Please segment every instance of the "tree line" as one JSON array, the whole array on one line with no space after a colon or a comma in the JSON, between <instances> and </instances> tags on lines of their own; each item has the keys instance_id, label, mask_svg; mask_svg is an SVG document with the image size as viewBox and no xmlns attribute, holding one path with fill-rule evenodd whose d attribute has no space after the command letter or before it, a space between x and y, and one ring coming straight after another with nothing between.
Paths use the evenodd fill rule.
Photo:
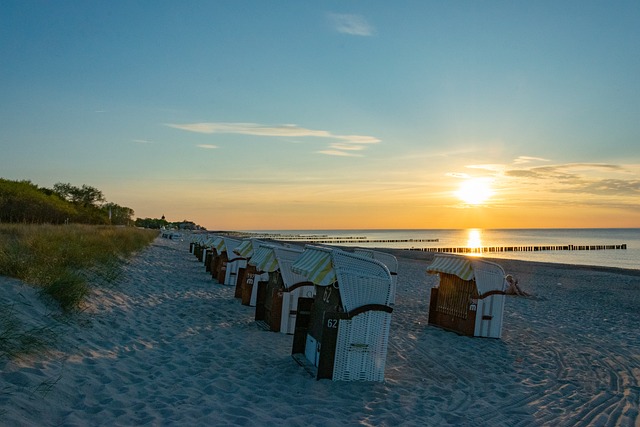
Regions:
<instances>
[{"instance_id":1,"label":"tree line","mask_svg":"<svg viewBox=\"0 0 640 427\"><path fill-rule=\"evenodd\" d=\"M72 223L126 225L133 225L133 209L107 201L101 191L94 187L86 185L79 187L66 183L57 183L51 188L39 187L27 180L15 181L0 178L0 222L11 223L46 223L55 224Z\"/></svg>"},{"instance_id":2,"label":"tree line","mask_svg":"<svg viewBox=\"0 0 640 427\"><path fill-rule=\"evenodd\" d=\"M185 220L177 222L168 222L163 215L161 219L155 218L137 218L135 222L135 226L138 227L154 229L159 229L164 228L168 229L185 230L200 230L205 228L198 225L191 221Z\"/></svg>"}]
</instances>

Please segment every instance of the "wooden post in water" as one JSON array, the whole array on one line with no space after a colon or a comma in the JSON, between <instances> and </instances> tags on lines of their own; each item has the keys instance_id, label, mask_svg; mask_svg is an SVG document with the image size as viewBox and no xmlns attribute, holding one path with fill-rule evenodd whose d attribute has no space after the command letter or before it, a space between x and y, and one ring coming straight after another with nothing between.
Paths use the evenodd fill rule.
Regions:
<instances>
[{"instance_id":1,"label":"wooden post in water","mask_svg":"<svg viewBox=\"0 0 640 427\"><path fill-rule=\"evenodd\" d=\"M442 253L446 253L467 254L471 253L498 252L503 252L558 251L571 251L594 250L627 250L627 244L620 244L618 245L541 245L519 246L504 246L482 247L473 248L469 247L446 247L424 248L411 248L405 250L412 250Z\"/></svg>"}]
</instances>

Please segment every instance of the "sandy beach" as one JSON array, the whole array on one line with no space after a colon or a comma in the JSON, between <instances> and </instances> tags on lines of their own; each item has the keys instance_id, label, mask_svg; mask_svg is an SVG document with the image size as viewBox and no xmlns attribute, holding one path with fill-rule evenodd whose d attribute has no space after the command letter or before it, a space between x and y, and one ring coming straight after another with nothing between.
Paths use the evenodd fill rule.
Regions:
<instances>
[{"instance_id":1,"label":"sandy beach","mask_svg":"<svg viewBox=\"0 0 640 427\"><path fill-rule=\"evenodd\" d=\"M0 276L0 300L27 327L49 327L58 336L53 347L36 355L0 359L0 426L164 425L213 426L396 426L640 426L640 270L593 268L499 260L505 271L517 277L525 290L534 294L533 298L507 297L502 339L468 338L427 325L430 290L439 278L425 273L432 255L424 252L395 251L399 264L396 301L392 317L384 383L316 381L290 357L293 336L265 331L253 321L254 310L234 298L234 288L217 284L189 251L189 242L157 238L151 246L130 260L117 284L93 289L83 312L66 318L38 297L36 290L13 279Z\"/></svg>"}]
</instances>

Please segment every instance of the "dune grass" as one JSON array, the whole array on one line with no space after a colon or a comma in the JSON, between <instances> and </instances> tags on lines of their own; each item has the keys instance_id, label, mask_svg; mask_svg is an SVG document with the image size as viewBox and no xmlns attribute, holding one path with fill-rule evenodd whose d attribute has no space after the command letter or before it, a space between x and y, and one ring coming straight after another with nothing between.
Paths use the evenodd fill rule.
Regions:
<instances>
[{"instance_id":1,"label":"dune grass","mask_svg":"<svg viewBox=\"0 0 640 427\"><path fill-rule=\"evenodd\" d=\"M0 224L0 275L13 277L40 288L44 294L48 295L60 304L61 308L66 311L77 309L89 291L88 283L97 281L103 283L113 281L117 276L121 260L151 243L158 235L158 231L109 226Z\"/></svg>"},{"instance_id":2,"label":"dune grass","mask_svg":"<svg viewBox=\"0 0 640 427\"><path fill-rule=\"evenodd\" d=\"M0 357L16 358L25 355L37 352L42 349L50 345L55 340L56 332L52 326L30 327L25 327L14 314L13 306L8 304L0 304Z\"/></svg>"},{"instance_id":3,"label":"dune grass","mask_svg":"<svg viewBox=\"0 0 640 427\"><path fill-rule=\"evenodd\" d=\"M127 257L149 245L158 235L158 231L106 226L72 225L46 225L0 224L0 275L13 277L40 289L41 294L48 296L59 304L65 314L71 314L81 307L83 299L88 295L91 286L107 286L115 282L122 271L123 262ZM0 359L19 359L48 350L57 342L60 326L72 320L75 316L46 314L44 318L23 319L15 309L25 301L0 301ZM31 390L33 398L44 397L51 392L63 374L50 378L46 378ZM22 386L9 384L0 387L0 401ZM0 420L6 411L0 408ZM49 316L55 318L54 322L50 321Z\"/></svg>"}]
</instances>

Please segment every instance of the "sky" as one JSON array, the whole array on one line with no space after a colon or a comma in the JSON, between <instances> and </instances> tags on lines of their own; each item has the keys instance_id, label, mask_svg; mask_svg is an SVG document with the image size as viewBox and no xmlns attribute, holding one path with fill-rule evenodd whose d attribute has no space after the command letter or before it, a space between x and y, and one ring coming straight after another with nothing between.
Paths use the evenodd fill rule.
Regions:
<instances>
[{"instance_id":1,"label":"sky","mask_svg":"<svg viewBox=\"0 0 640 427\"><path fill-rule=\"evenodd\" d=\"M29 181L47 189L59 182L94 186L110 201L133 209L138 218L188 219L213 230L640 227L640 1L629 1L319 1L165 1L3 0L0 4L0 178Z\"/></svg>"}]
</instances>

